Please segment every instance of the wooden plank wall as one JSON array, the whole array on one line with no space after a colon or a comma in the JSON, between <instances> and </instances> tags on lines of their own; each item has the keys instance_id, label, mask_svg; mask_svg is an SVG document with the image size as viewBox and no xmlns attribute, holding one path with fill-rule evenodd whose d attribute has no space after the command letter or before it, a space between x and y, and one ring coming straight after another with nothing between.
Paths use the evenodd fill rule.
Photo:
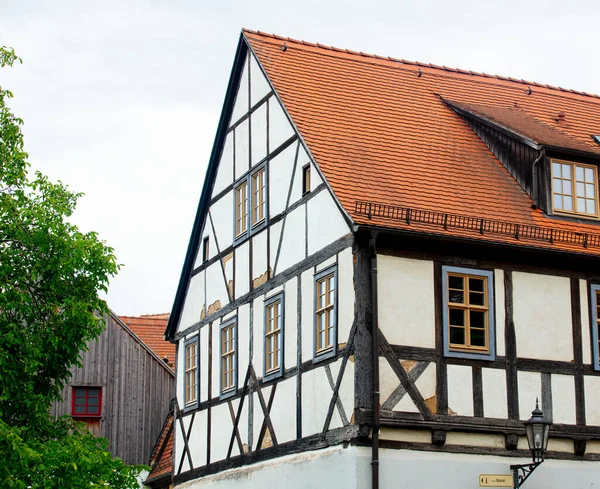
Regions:
<instances>
[{"instance_id":1,"label":"wooden plank wall","mask_svg":"<svg viewBox=\"0 0 600 489\"><path fill-rule=\"evenodd\" d=\"M132 332L116 318L111 315L106 319L106 329L98 339L89 344L89 351L82 354L83 367L71 369L73 375L62 394L62 400L53 404L51 411L54 416L70 415L72 386L103 386L102 417L99 430L93 430L100 436L106 437L109 441L112 453L130 464L147 464L169 409L169 403L175 394L173 374L163 363L135 338Z\"/></svg>"}]
</instances>

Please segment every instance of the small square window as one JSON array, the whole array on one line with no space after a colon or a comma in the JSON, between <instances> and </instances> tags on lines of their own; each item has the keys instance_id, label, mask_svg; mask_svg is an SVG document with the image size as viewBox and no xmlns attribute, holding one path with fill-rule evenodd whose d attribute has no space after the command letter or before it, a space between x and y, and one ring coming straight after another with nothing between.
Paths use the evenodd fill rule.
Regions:
<instances>
[{"instance_id":1,"label":"small square window","mask_svg":"<svg viewBox=\"0 0 600 489\"><path fill-rule=\"evenodd\" d=\"M265 321L264 366L264 379L269 380L281 375L283 370L284 323L284 295L282 293L265 300Z\"/></svg>"},{"instance_id":2,"label":"small square window","mask_svg":"<svg viewBox=\"0 0 600 489\"><path fill-rule=\"evenodd\" d=\"M102 399L102 387L72 387L72 408L71 415L76 418L79 417L84 418L97 417L101 417Z\"/></svg>"},{"instance_id":3,"label":"small square window","mask_svg":"<svg viewBox=\"0 0 600 489\"><path fill-rule=\"evenodd\" d=\"M442 266L444 348L446 356L494 360L495 356L494 308L493 299L493 276L492 272L471 269Z\"/></svg>"},{"instance_id":4,"label":"small square window","mask_svg":"<svg viewBox=\"0 0 600 489\"><path fill-rule=\"evenodd\" d=\"M311 187L310 172L310 164L306 164L302 169L302 194L304 195L310 192Z\"/></svg>"},{"instance_id":5,"label":"small square window","mask_svg":"<svg viewBox=\"0 0 600 489\"><path fill-rule=\"evenodd\" d=\"M189 340L184 343L184 400L186 408L192 407L198 403L199 373L198 336Z\"/></svg>"},{"instance_id":6,"label":"small square window","mask_svg":"<svg viewBox=\"0 0 600 489\"><path fill-rule=\"evenodd\" d=\"M205 237L203 241L202 255L203 257L203 263L207 262L209 258L209 237Z\"/></svg>"},{"instance_id":7,"label":"small square window","mask_svg":"<svg viewBox=\"0 0 600 489\"><path fill-rule=\"evenodd\" d=\"M314 297L315 305L314 330L314 351L315 359L327 358L336 354L337 349L337 269L335 266L322 271L315 275L315 293Z\"/></svg>"},{"instance_id":8,"label":"small square window","mask_svg":"<svg viewBox=\"0 0 600 489\"><path fill-rule=\"evenodd\" d=\"M221 390L221 395L230 395L235 393L237 386L237 320L234 318L222 324L220 328L220 353L221 357L220 370L221 374L220 378Z\"/></svg>"}]
</instances>

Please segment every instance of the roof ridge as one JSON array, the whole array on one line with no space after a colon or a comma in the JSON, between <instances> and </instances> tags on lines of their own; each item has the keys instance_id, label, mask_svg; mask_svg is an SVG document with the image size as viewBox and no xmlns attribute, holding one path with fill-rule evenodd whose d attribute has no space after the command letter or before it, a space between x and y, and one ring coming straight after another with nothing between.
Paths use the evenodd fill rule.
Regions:
<instances>
[{"instance_id":1,"label":"roof ridge","mask_svg":"<svg viewBox=\"0 0 600 489\"><path fill-rule=\"evenodd\" d=\"M270 33L243 28L242 32L298 44L310 47L319 48L377 60L390 61L402 64L439 70L447 72L457 73L486 78L512 82L535 87L548 89L564 93L579 95L596 99L600 99L600 95L537 82L505 76L491 74L458 68L437 65L430 63L426 63L373 54L365 53L323 44L299 40Z\"/></svg>"}]
</instances>

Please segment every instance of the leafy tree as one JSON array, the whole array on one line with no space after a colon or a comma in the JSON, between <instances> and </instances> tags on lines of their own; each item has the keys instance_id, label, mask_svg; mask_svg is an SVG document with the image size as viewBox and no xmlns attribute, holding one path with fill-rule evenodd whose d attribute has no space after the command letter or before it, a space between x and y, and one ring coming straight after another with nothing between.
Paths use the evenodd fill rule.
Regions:
<instances>
[{"instance_id":1,"label":"leafy tree","mask_svg":"<svg viewBox=\"0 0 600 489\"><path fill-rule=\"evenodd\" d=\"M80 424L67 417L56 420L49 416L50 404L57 399L70 375L69 368L80 363L79 352L85 349L88 341L97 337L105 327L101 316L108 311L106 303L98 297L98 291L107 291L108 281L119 269L112 249L104 244L95 233L83 233L68 221L81 194L71 192L64 184L51 182L38 171L31 178L21 130L23 121L15 116L6 104L13 94L0 86L0 487L29 488L70 488L111 487L127 489L137 487L136 477L142 468L127 466L107 451L107 441L93 436ZM19 60L12 49L0 47L0 68L11 66Z\"/></svg>"}]
</instances>

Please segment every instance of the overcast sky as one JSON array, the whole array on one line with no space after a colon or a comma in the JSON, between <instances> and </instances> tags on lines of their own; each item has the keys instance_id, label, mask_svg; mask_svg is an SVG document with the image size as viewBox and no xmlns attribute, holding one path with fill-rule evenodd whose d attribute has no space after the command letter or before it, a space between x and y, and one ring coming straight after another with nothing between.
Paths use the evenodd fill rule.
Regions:
<instances>
[{"instance_id":1,"label":"overcast sky","mask_svg":"<svg viewBox=\"0 0 600 489\"><path fill-rule=\"evenodd\" d=\"M0 44L15 47L24 64L0 72L0 85L16 94L11 106L25 121L26 146L33 167L68 184L73 190L86 193L73 220L85 231L94 230L114 249L124 268L112 282L108 296L109 306L119 314L146 314L170 311L175 294L238 39L242 27L360 51L516 77L600 94L600 10L598 2L562 1L407 1L247 0L96 1L86 0L0 0Z\"/></svg>"}]
</instances>

